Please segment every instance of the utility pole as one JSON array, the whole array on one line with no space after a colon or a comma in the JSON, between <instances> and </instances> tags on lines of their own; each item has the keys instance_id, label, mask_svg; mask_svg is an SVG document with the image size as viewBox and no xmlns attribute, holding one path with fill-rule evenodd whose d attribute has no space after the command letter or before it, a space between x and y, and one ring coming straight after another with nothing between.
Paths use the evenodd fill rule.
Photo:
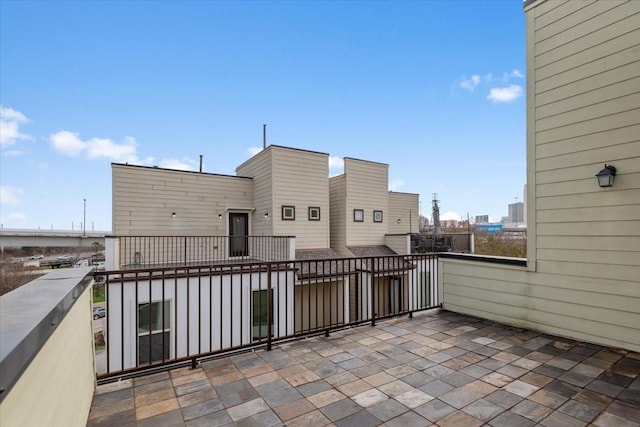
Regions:
<instances>
[{"instance_id":1,"label":"utility pole","mask_svg":"<svg viewBox=\"0 0 640 427\"><path fill-rule=\"evenodd\" d=\"M83 237L86 237L86 198L84 198L83 201L83 206L84 204L83 211Z\"/></svg>"}]
</instances>

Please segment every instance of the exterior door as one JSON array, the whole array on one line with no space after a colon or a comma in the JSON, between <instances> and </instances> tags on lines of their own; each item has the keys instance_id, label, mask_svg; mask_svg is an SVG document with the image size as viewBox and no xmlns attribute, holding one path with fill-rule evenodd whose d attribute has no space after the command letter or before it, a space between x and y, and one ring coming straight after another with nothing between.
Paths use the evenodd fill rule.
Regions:
<instances>
[{"instance_id":1,"label":"exterior door","mask_svg":"<svg viewBox=\"0 0 640 427\"><path fill-rule=\"evenodd\" d=\"M249 255L248 246L248 213L229 213L229 232L230 238L229 247L230 245L229 252L231 257L240 257Z\"/></svg>"}]
</instances>

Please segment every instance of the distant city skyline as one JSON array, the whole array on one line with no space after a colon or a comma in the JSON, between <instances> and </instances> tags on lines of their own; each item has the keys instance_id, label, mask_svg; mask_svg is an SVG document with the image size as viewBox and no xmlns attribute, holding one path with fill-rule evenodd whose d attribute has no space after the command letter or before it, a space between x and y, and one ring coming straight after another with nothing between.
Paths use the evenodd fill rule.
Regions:
<instances>
[{"instance_id":1,"label":"distant city skyline","mask_svg":"<svg viewBox=\"0 0 640 427\"><path fill-rule=\"evenodd\" d=\"M32 1L28 2L0 2L0 150L0 224L7 228L78 229L83 221L85 198L87 229L111 231L111 161L197 171L203 154L203 172L234 175L236 167L262 148L262 124L267 123L267 143L330 153L329 175L339 174L344 156L389 163L389 190L421 194L421 214L431 217L431 193L438 193L442 220L487 214L493 222L508 214L505 206L519 194L526 177L525 146L525 28L522 2L82 2Z\"/></svg>"}]
</instances>

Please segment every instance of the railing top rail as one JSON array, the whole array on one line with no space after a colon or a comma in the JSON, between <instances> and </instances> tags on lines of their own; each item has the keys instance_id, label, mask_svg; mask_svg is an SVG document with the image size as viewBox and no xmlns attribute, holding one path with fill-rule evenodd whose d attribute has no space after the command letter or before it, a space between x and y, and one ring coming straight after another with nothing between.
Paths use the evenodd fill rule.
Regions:
<instances>
[{"instance_id":1,"label":"railing top rail","mask_svg":"<svg viewBox=\"0 0 640 427\"><path fill-rule=\"evenodd\" d=\"M248 269L252 267L261 267L283 265L321 264L332 263L341 264L350 263L359 263L380 260L395 260L412 261L418 259L437 258L438 253L425 253L423 254L391 255L384 255L360 257L323 258L309 259L279 260L274 261L260 260L251 260L236 262L225 261L221 262L196 263L187 265L182 264L173 266L156 266L122 269L96 272L97 275L113 274L142 274L145 272L169 272L191 270L225 270L241 268ZM363 271L369 268L362 268Z\"/></svg>"},{"instance_id":2,"label":"railing top rail","mask_svg":"<svg viewBox=\"0 0 640 427\"><path fill-rule=\"evenodd\" d=\"M249 238L272 239L283 239L296 238L292 235L269 235L265 236L247 235L179 235L111 235L106 237L119 239L136 238L228 238L232 237L237 238Z\"/></svg>"}]
</instances>

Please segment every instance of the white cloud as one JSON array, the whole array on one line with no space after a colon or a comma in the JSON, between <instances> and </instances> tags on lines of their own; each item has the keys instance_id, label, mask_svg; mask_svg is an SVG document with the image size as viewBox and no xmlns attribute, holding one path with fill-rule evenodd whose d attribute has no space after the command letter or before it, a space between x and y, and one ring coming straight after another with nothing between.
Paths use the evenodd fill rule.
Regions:
<instances>
[{"instance_id":1,"label":"white cloud","mask_svg":"<svg viewBox=\"0 0 640 427\"><path fill-rule=\"evenodd\" d=\"M344 171L344 160L342 157L336 156L332 156L330 155L328 160L329 172L329 176L331 177L339 175L343 173Z\"/></svg>"},{"instance_id":2,"label":"white cloud","mask_svg":"<svg viewBox=\"0 0 640 427\"><path fill-rule=\"evenodd\" d=\"M20 205L20 196L23 192L22 189L14 187L8 186L0 185L0 203L8 205Z\"/></svg>"},{"instance_id":3,"label":"white cloud","mask_svg":"<svg viewBox=\"0 0 640 427\"><path fill-rule=\"evenodd\" d=\"M249 147L247 150L248 154L252 157L262 151L262 148L260 147Z\"/></svg>"},{"instance_id":4,"label":"white cloud","mask_svg":"<svg viewBox=\"0 0 640 427\"><path fill-rule=\"evenodd\" d=\"M166 159L161 161L159 165L160 167L169 169L173 169L189 171L193 171L198 170L199 163L194 160L187 158L183 158L182 160L174 159Z\"/></svg>"},{"instance_id":5,"label":"white cloud","mask_svg":"<svg viewBox=\"0 0 640 427\"><path fill-rule=\"evenodd\" d=\"M50 139L55 149L69 156L75 156L79 154L87 148L87 144L79 138L78 134L68 131L61 131L54 134L50 135Z\"/></svg>"},{"instance_id":6,"label":"white cloud","mask_svg":"<svg viewBox=\"0 0 640 427\"><path fill-rule=\"evenodd\" d=\"M455 212L449 211L442 214L440 214L440 219L443 220L454 220L459 221L463 218L460 215Z\"/></svg>"},{"instance_id":7,"label":"white cloud","mask_svg":"<svg viewBox=\"0 0 640 427\"><path fill-rule=\"evenodd\" d=\"M512 79L516 78L520 79L524 78L524 74L519 70L515 69L510 72L507 72L503 74L502 81L506 83Z\"/></svg>"},{"instance_id":8,"label":"white cloud","mask_svg":"<svg viewBox=\"0 0 640 427\"><path fill-rule=\"evenodd\" d=\"M27 117L20 112L10 108L6 108L0 105L0 147L5 148L15 143L19 140L34 140L31 136L21 133L19 129L21 125L25 124L29 121Z\"/></svg>"},{"instance_id":9,"label":"white cloud","mask_svg":"<svg viewBox=\"0 0 640 427\"><path fill-rule=\"evenodd\" d=\"M389 190L392 191L396 191L404 185L404 181L401 179L397 179L392 181L389 183Z\"/></svg>"},{"instance_id":10,"label":"white cloud","mask_svg":"<svg viewBox=\"0 0 640 427\"><path fill-rule=\"evenodd\" d=\"M140 160L137 153L138 145L134 137L126 136L121 144L106 138L99 138L95 137L85 141L81 139L78 133L67 131L61 131L54 134L50 135L49 139L56 150L68 156L75 156L84 155L89 159L105 158L112 161L124 163L148 165L153 163L154 157L149 157Z\"/></svg>"},{"instance_id":11,"label":"white cloud","mask_svg":"<svg viewBox=\"0 0 640 427\"><path fill-rule=\"evenodd\" d=\"M504 102L506 103L511 102L518 98L522 95L523 90L522 86L513 84L507 87L497 88L492 88L487 98L488 99L494 102Z\"/></svg>"},{"instance_id":12,"label":"white cloud","mask_svg":"<svg viewBox=\"0 0 640 427\"><path fill-rule=\"evenodd\" d=\"M479 84L481 79L479 75L473 75L469 78L463 77L461 81L459 82L459 86L464 89L470 91L474 91L475 87Z\"/></svg>"},{"instance_id":13,"label":"white cloud","mask_svg":"<svg viewBox=\"0 0 640 427\"><path fill-rule=\"evenodd\" d=\"M121 144L118 144L111 140L102 138L92 138L86 142L87 157L90 159L97 158L107 158L119 162L130 162L132 163L139 162L137 155L137 144L134 138L127 136Z\"/></svg>"}]
</instances>

